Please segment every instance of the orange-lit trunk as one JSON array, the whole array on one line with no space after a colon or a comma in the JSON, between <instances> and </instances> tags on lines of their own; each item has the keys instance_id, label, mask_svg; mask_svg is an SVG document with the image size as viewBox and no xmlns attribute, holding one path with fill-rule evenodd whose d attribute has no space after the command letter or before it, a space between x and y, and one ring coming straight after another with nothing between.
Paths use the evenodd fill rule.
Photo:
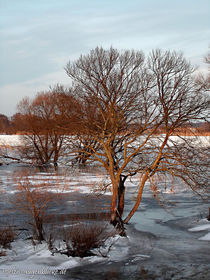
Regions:
<instances>
[{"instance_id":1,"label":"orange-lit trunk","mask_svg":"<svg viewBox=\"0 0 210 280\"><path fill-rule=\"evenodd\" d=\"M117 182L115 178L113 178L112 183L112 194L111 207L110 212L111 210L111 220L110 222L114 225L116 225L117 215L117 209L118 193L118 186Z\"/></svg>"},{"instance_id":2,"label":"orange-lit trunk","mask_svg":"<svg viewBox=\"0 0 210 280\"><path fill-rule=\"evenodd\" d=\"M137 210L140 204L142 197L144 187L149 175L149 171L147 171L144 175L141 182L138 192L135 205L134 206L128 215L124 220L124 223L128 223L129 221Z\"/></svg>"}]
</instances>

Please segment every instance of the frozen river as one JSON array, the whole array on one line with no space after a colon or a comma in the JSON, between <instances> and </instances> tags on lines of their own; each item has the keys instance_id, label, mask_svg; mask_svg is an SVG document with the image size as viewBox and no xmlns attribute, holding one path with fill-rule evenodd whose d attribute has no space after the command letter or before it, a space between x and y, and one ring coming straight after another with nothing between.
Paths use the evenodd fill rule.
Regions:
<instances>
[{"instance_id":1,"label":"frozen river","mask_svg":"<svg viewBox=\"0 0 210 280\"><path fill-rule=\"evenodd\" d=\"M65 267L66 271L65 275L48 276L44 275L32 275L34 278L29 278L25 275L9 275L9 279L110 279L205 279L210 279L210 242L208 238L203 238L210 233L210 223L205 219L208 213L209 204L204 202L199 198L181 186L177 182L174 187L175 193L170 193L171 185L165 191L164 199L170 201L170 205L164 209L165 204L161 205L153 196L148 186L145 191L140 208L126 227L128 238L122 238L114 244L109 256L105 258L76 260L69 258L65 263L53 261L53 257L43 254L41 264L56 269ZM91 190L102 185L107 176L98 168L66 170L65 174L61 172L47 171L38 172L29 178L33 181L42 182L50 179L51 185L51 192L59 196L58 203L52 203L48 213L55 217L61 215L66 218L65 223L70 223L71 214L78 214L85 220L88 216L94 219L106 219L106 214L109 210L110 194L99 195ZM12 175L14 171L21 170L18 166L5 166L0 166L1 194L0 199L0 221L14 223L19 227L23 227L23 216L14 209L11 202L16 192L16 187ZM32 269L40 268L40 261L38 262L38 257L29 255L12 259L8 257L0 258L0 280L2 269L15 268L21 268L26 265ZM133 199L138 181L138 176L131 181L127 182L127 189L125 215L134 203ZM65 181L65 189L63 187Z\"/></svg>"}]
</instances>

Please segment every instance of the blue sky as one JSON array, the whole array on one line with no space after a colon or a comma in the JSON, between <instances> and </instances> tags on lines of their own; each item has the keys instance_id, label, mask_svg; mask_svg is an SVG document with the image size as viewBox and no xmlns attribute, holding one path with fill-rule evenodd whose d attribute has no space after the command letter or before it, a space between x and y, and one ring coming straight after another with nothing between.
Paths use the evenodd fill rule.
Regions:
<instances>
[{"instance_id":1,"label":"blue sky","mask_svg":"<svg viewBox=\"0 0 210 280\"><path fill-rule=\"evenodd\" d=\"M10 0L0 0L0 113L10 116L16 112L16 105L25 96L34 97L37 92L48 89L57 83L61 83L67 86L70 81L64 70L67 61L76 59L81 54L85 54L98 45L107 48L111 46L121 49L131 49L142 50L146 53L155 48L183 51L184 55L194 64L202 69L206 67L203 63L203 56L207 53L210 42L210 0L204 0L109 0Z\"/></svg>"}]
</instances>

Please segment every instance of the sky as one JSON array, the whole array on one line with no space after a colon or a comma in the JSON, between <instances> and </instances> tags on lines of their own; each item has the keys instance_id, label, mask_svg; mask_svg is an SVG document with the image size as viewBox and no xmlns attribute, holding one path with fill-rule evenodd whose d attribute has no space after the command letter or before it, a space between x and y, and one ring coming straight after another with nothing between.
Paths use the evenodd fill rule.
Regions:
<instances>
[{"instance_id":1,"label":"sky","mask_svg":"<svg viewBox=\"0 0 210 280\"><path fill-rule=\"evenodd\" d=\"M203 58L208 52L210 45L210 0L204 0L97 0L0 0L0 114L11 116L15 113L17 104L26 96L34 98L37 92L46 91L58 83L67 86L71 83L64 69L69 60L74 61L82 54L86 54L97 46L108 48L112 46L121 50L127 49L142 50L147 54L153 49L157 48L174 50L183 52L185 57L202 71L208 68L203 62Z\"/></svg>"}]
</instances>

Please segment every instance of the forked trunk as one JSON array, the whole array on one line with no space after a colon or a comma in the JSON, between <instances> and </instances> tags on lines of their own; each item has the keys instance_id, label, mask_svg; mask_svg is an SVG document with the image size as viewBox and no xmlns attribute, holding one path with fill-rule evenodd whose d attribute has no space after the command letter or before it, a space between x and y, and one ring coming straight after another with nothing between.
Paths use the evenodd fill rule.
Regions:
<instances>
[{"instance_id":1,"label":"forked trunk","mask_svg":"<svg viewBox=\"0 0 210 280\"><path fill-rule=\"evenodd\" d=\"M142 197L144 187L149 175L149 171L147 171L144 175L142 179L141 184L139 188L137 196L135 205L134 206L128 215L124 220L124 223L127 224L137 210L140 204Z\"/></svg>"}]
</instances>

